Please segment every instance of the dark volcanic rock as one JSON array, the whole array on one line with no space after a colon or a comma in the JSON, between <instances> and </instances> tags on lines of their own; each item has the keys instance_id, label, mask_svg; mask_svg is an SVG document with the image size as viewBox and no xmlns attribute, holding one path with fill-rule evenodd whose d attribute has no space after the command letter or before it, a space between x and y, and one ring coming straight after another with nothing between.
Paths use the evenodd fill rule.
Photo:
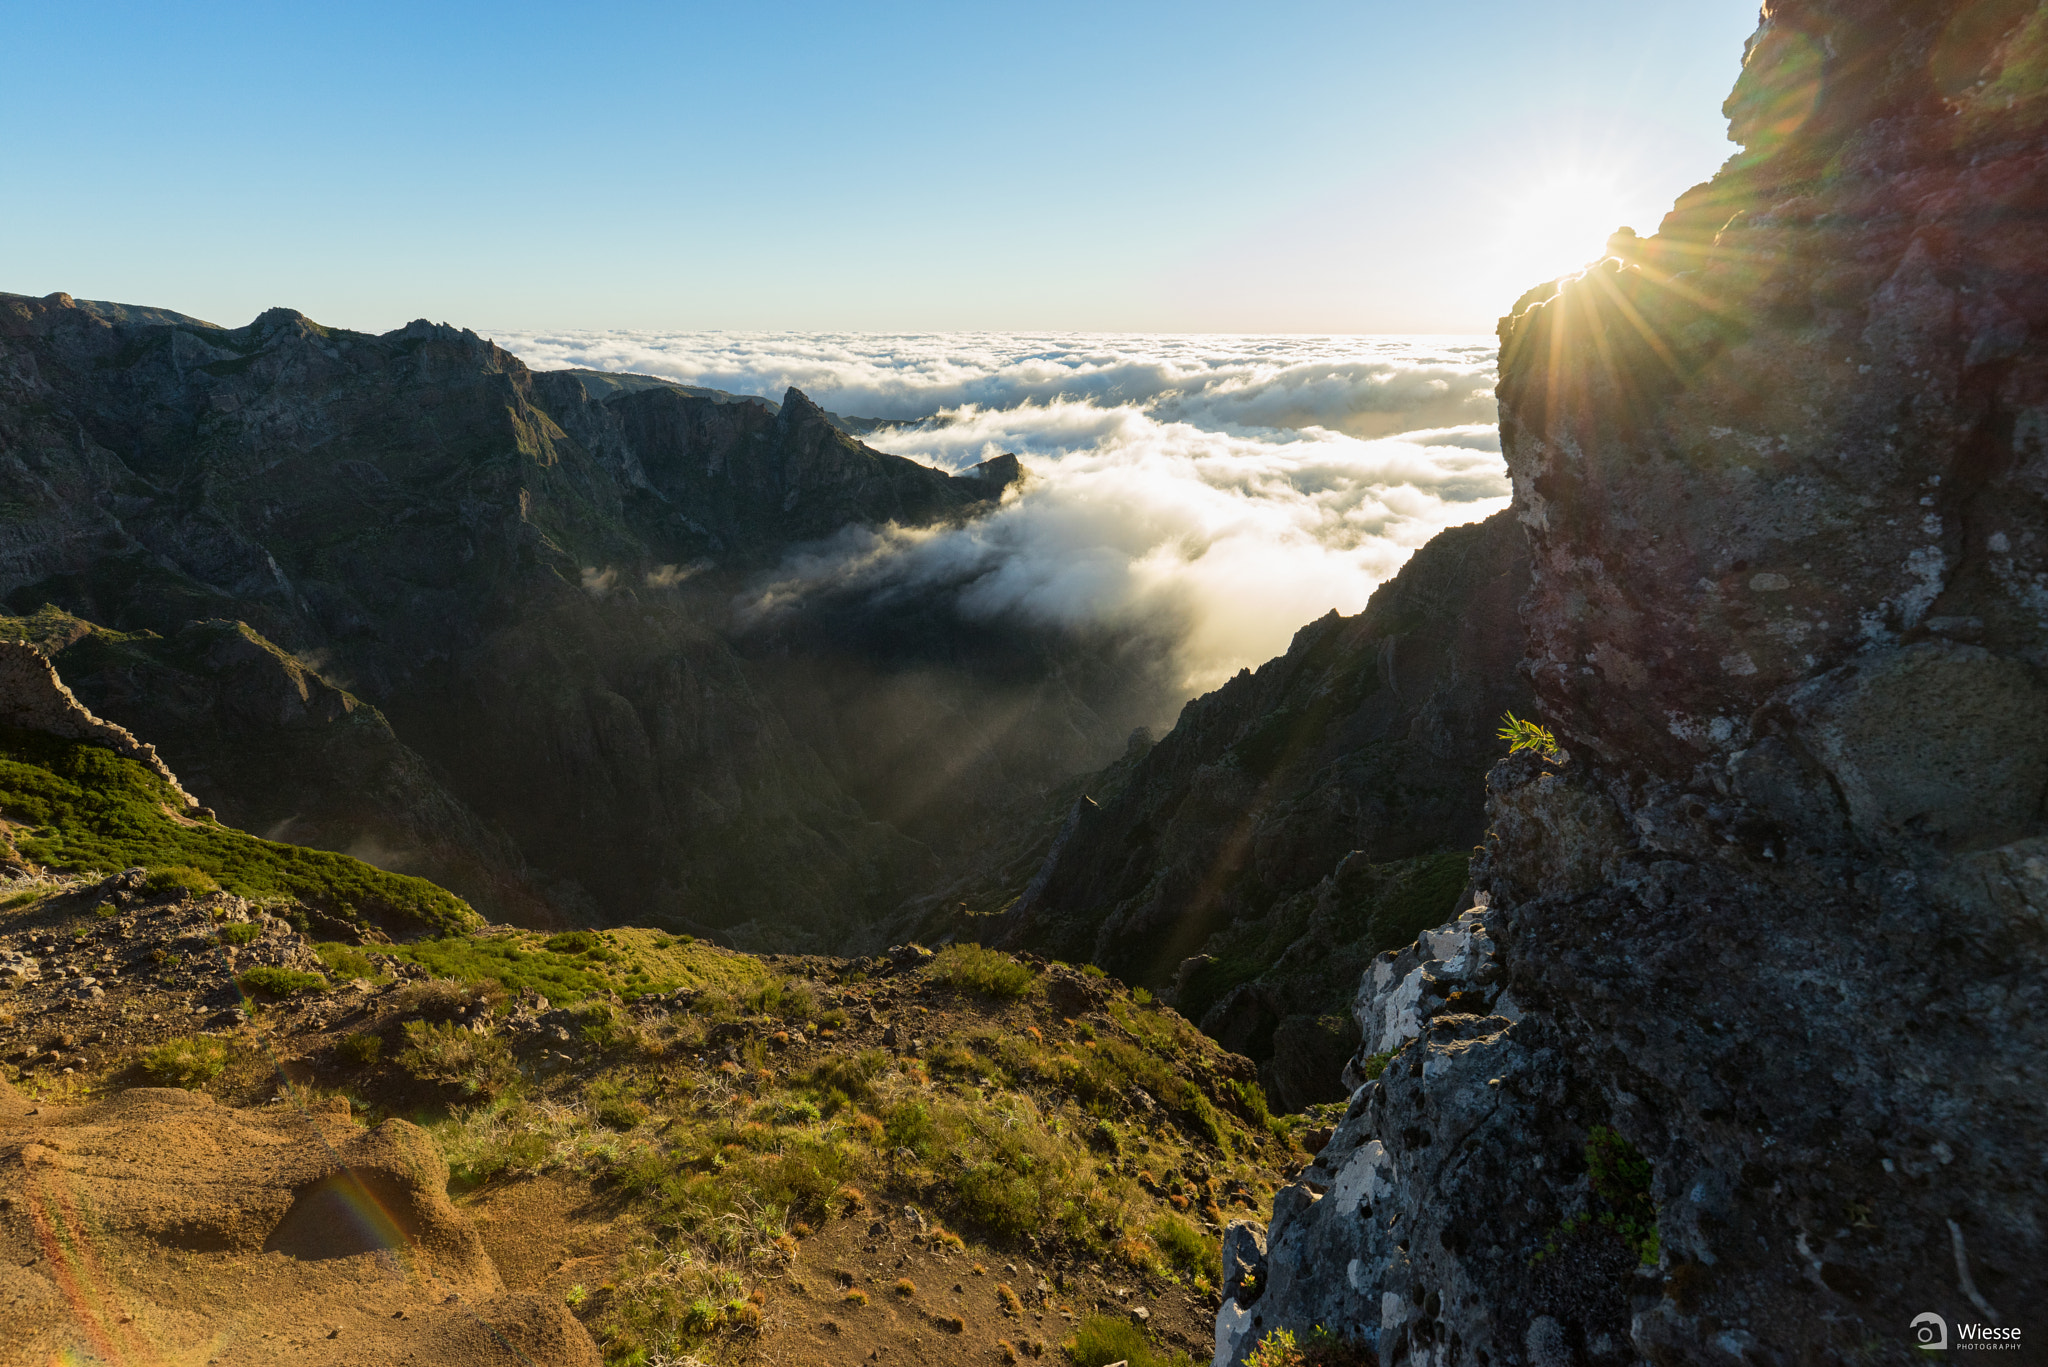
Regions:
<instances>
[{"instance_id":1,"label":"dark volcanic rock","mask_svg":"<svg viewBox=\"0 0 2048 1367\"><path fill-rule=\"evenodd\" d=\"M2048 980L2048 737L2034 724L2048 700L2048 483L2039 433L2048 430L2048 87L2048 30L2031 4L1786 0L1770 6L1728 110L1744 152L1620 259L1527 297L1502 327L1501 429L1534 564L1524 611L1537 704L1567 754L1507 760L1490 777L1491 832L1474 877L1491 902L1376 964L1360 986L1350 1112L1302 1183L1276 1198L1264 1295L1223 1308L1218 1362L1238 1360L1266 1330L1319 1324L1374 1345L1382 1364L1914 1362L1913 1316L2035 1332L2048 1289L2041 1161Z\"/></svg>"}]
</instances>

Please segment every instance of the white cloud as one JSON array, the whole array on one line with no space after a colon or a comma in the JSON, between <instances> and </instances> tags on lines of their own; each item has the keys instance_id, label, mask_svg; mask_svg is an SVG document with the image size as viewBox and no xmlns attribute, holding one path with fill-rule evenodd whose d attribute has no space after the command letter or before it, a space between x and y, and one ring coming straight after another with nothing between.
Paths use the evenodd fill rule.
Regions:
<instances>
[{"instance_id":1,"label":"white cloud","mask_svg":"<svg viewBox=\"0 0 2048 1367\"><path fill-rule=\"evenodd\" d=\"M848 529L830 541L799 549L749 594L742 611L755 618L826 587L884 594L944 588L968 617L1164 632L1175 640L1186 686L1200 691L1281 651L1299 626L1333 608L1351 614L1435 532L1503 508L1509 491L1493 422L1491 340L1309 337L1032 337L961 334L919 336L589 333L500 337L498 341L537 367L576 365L664 375L688 383L776 397L791 384L840 414L923 420L871 436L874 446L956 471L1008 450L1022 457L1030 478L989 515L956 529Z\"/></svg>"},{"instance_id":2,"label":"white cloud","mask_svg":"<svg viewBox=\"0 0 2048 1367\"><path fill-rule=\"evenodd\" d=\"M968 405L999 409L1070 398L1111 406L1128 405L1207 426L1300 428L1314 424L1370 437L1411 427L1492 421L1493 342L1490 338L1252 337L1113 335L647 333L642 332L502 333L494 340L537 368L576 367L631 371L776 399L792 384L825 408L850 416L913 420Z\"/></svg>"}]
</instances>

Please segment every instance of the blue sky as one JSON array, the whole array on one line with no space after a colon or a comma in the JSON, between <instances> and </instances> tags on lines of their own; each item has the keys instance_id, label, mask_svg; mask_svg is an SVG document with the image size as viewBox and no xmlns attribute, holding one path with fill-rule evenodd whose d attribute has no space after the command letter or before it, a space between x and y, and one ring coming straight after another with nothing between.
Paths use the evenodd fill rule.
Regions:
<instances>
[{"instance_id":1,"label":"blue sky","mask_svg":"<svg viewBox=\"0 0 2048 1367\"><path fill-rule=\"evenodd\" d=\"M1149 4L338 4L74 5L1 0L0 289L159 304L235 325L278 303L344 326L383 330L420 315L477 327L1452 332L1482 330L1528 285L1586 259L1621 221L1648 232L1676 193L1710 174L1730 150L1719 111L1755 19L1756 0L1470 0Z\"/></svg>"}]
</instances>

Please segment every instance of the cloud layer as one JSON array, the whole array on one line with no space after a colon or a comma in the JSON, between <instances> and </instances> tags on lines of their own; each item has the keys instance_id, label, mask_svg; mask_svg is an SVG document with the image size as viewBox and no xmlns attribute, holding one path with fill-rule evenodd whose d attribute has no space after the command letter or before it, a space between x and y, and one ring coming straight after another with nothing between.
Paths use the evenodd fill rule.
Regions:
<instances>
[{"instance_id":1,"label":"cloud layer","mask_svg":"<svg viewBox=\"0 0 2048 1367\"><path fill-rule=\"evenodd\" d=\"M776 397L791 384L840 414L912 420L867 438L876 447L957 471L1006 450L1020 454L1031 477L990 516L951 531L853 529L793 556L744 605L757 615L824 588L890 594L943 589L969 618L1171 631L1188 690L1200 691L1283 650L1295 629L1332 608L1350 614L1431 535L1504 507L1509 492L1492 418L1493 350L1489 339L1154 337L871 336L599 333L500 336L497 340L536 367L581 366L661 375L688 383Z\"/></svg>"}]
</instances>

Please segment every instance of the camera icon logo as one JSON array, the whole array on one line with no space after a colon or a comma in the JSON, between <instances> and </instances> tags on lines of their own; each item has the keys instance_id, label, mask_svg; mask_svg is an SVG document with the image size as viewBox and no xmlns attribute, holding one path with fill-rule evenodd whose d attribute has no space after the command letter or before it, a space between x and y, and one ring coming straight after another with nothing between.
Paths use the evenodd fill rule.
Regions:
<instances>
[{"instance_id":1,"label":"camera icon logo","mask_svg":"<svg viewBox=\"0 0 2048 1367\"><path fill-rule=\"evenodd\" d=\"M1933 1312L1924 1312L1915 1316L1910 1325L1917 1347L1926 1350L1947 1350L1947 1324L1940 1315Z\"/></svg>"}]
</instances>

